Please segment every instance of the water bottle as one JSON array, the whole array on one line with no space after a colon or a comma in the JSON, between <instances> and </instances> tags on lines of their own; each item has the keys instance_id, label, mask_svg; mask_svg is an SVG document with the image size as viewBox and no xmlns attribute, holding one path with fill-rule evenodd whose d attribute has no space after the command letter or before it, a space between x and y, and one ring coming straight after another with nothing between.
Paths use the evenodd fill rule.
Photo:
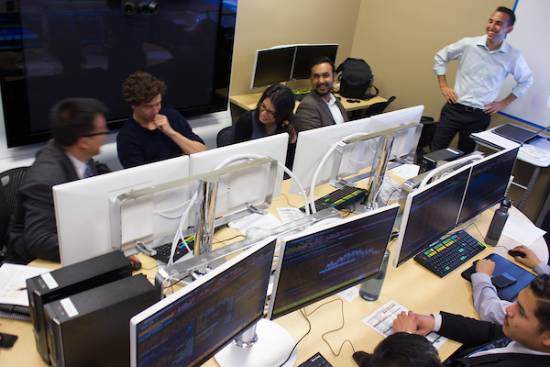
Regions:
<instances>
[{"instance_id":1,"label":"water bottle","mask_svg":"<svg viewBox=\"0 0 550 367\"><path fill-rule=\"evenodd\" d=\"M390 252L386 249L383 259L381 267L378 273L370 277L364 282L361 284L359 292L360 296L364 299L368 301L374 301L378 299L386 273Z\"/></svg>"},{"instance_id":2,"label":"water bottle","mask_svg":"<svg viewBox=\"0 0 550 367\"><path fill-rule=\"evenodd\" d=\"M492 246L496 246L499 240L508 217L508 210L511 206L511 201L505 197L502 201L500 206L495 212L491 222L487 233L485 237L485 243Z\"/></svg>"}]
</instances>

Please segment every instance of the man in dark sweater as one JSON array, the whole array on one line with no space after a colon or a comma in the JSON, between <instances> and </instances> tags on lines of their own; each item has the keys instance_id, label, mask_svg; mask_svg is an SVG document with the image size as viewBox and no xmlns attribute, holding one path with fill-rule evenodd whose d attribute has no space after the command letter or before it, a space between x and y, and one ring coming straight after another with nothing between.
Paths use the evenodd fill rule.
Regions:
<instances>
[{"instance_id":1,"label":"man in dark sweater","mask_svg":"<svg viewBox=\"0 0 550 367\"><path fill-rule=\"evenodd\" d=\"M451 358L445 366L485 366L522 367L550 366L550 276L543 274L534 279L529 286L523 289L519 294L516 302L507 307L504 325L500 325L443 312L429 316L409 313L408 317L413 319L416 325L415 329L417 334L425 335L434 330L441 335L460 342L464 344L463 349Z\"/></svg>"},{"instance_id":2,"label":"man in dark sweater","mask_svg":"<svg viewBox=\"0 0 550 367\"><path fill-rule=\"evenodd\" d=\"M104 115L106 110L102 103L93 99L75 98L64 100L55 105L51 112L53 140L37 154L36 160L26 173L24 180L17 193L17 204L10 226L6 257L7 262L26 263L38 258L54 261L60 261L52 186L81 179L109 171L107 167L93 161L92 157L98 154L108 132Z\"/></svg>"},{"instance_id":3,"label":"man in dark sweater","mask_svg":"<svg viewBox=\"0 0 550 367\"><path fill-rule=\"evenodd\" d=\"M124 82L122 88L125 99L132 107L132 117L126 121L117 136L117 153L122 166L126 168L177 157L186 154L190 154L206 150L203 140L193 132L188 123L176 109L162 108L162 98L166 91L166 86L164 82L145 72L138 71L127 78Z\"/></svg>"}]
</instances>

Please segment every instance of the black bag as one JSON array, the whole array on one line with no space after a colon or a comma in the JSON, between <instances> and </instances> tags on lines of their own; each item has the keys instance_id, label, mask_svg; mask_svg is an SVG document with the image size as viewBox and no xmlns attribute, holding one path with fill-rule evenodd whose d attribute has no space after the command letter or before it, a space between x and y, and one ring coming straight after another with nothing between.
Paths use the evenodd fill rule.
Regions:
<instances>
[{"instance_id":1,"label":"black bag","mask_svg":"<svg viewBox=\"0 0 550 367\"><path fill-rule=\"evenodd\" d=\"M374 77L371 69L367 62L363 59L347 58L343 63L338 66L336 73L342 73L339 75L340 89L339 93L342 97L349 98L368 99L377 96L379 91L373 84ZM370 93L371 86L375 91L374 93Z\"/></svg>"}]
</instances>

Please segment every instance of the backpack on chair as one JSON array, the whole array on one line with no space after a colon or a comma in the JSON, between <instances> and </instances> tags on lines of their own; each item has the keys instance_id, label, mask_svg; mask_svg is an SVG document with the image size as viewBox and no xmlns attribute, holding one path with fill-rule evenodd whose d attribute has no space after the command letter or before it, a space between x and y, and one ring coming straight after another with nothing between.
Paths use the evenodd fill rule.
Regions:
<instances>
[{"instance_id":1,"label":"backpack on chair","mask_svg":"<svg viewBox=\"0 0 550 367\"><path fill-rule=\"evenodd\" d=\"M342 73L339 75L340 89L339 93L342 97L349 98L368 99L377 96L379 92L377 88L373 84L374 76L370 67L366 61L362 59L351 58L347 58L344 62L340 64L336 70L336 73ZM374 89L375 93L370 93L371 86Z\"/></svg>"}]
</instances>

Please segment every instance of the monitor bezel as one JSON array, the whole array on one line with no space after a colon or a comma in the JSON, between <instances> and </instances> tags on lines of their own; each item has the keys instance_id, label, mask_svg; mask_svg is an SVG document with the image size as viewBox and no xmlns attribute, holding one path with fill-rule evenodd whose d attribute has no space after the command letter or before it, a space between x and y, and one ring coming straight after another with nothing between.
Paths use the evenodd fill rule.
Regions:
<instances>
[{"instance_id":1,"label":"monitor bezel","mask_svg":"<svg viewBox=\"0 0 550 367\"><path fill-rule=\"evenodd\" d=\"M309 76L305 78L297 78L295 75L296 58L297 58L299 51L300 48L305 49L311 47L336 47L336 51L334 55L334 59L333 63L336 71L336 63L339 47L340 49L340 44L336 43L324 43L322 44L302 44L296 45L292 67L291 71L290 80L296 81L297 80L305 80L309 79ZM326 56L329 57L330 59L330 56Z\"/></svg>"},{"instance_id":2,"label":"monitor bezel","mask_svg":"<svg viewBox=\"0 0 550 367\"><path fill-rule=\"evenodd\" d=\"M406 201L402 217L402 220L396 245L396 253L393 259L393 266L397 267L409 260L419 253L423 247L416 252L403 259L400 259L404 239L407 228L413 201L415 197L436 186L440 185L465 171L470 170L466 183L465 189L463 193L455 221L454 225L445 231L435 236L431 240L427 241L426 247L428 247L436 240L446 233L452 228L456 227L458 217L459 217L468 184L473 163L471 163L439 179L434 181L429 184L414 191L408 195Z\"/></svg>"},{"instance_id":3,"label":"monitor bezel","mask_svg":"<svg viewBox=\"0 0 550 367\"><path fill-rule=\"evenodd\" d=\"M280 82L285 82L291 80L295 57L296 53L297 45L280 45L282 46L277 46L269 48L260 49L256 50L252 72L250 84L250 90L255 89L267 86L270 84L256 84L256 75L258 63L258 59L261 52L266 52L284 49L293 49L293 53L292 60L290 64L289 74L287 79L279 81ZM272 84L277 83L277 82L273 82Z\"/></svg>"},{"instance_id":4,"label":"monitor bezel","mask_svg":"<svg viewBox=\"0 0 550 367\"><path fill-rule=\"evenodd\" d=\"M512 177L513 172L517 159L519 152L520 146L517 147L505 149L496 152L476 162L472 165L470 175L469 175L465 193L464 194L459 213L457 217L457 225L465 223L480 214L484 211L493 206L502 200L502 198L494 201L489 205L477 211L466 219L461 218L464 204L472 176L474 170L476 166L484 164L494 159L497 159L503 155L509 153L514 150L517 150L515 159L510 172L510 177ZM504 195L505 197L509 185L510 179L509 177L507 188L505 191Z\"/></svg>"},{"instance_id":5,"label":"monitor bezel","mask_svg":"<svg viewBox=\"0 0 550 367\"><path fill-rule=\"evenodd\" d=\"M284 256L287 243L296 239L346 224L372 216L393 210L395 211L394 220L392 224L392 230L399 210L399 204L394 204L356 215L350 218L346 218L336 223L331 223L317 227L312 227L304 231L282 239L278 255L279 260L277 264L273 286L273 291L270 298L269 304L268 319L272 320L281 317L333 295L341 291L352 287L362 282L370 276L377 273L369 274L362 278L352 283L347 284L343 287L338 288L320 296L314 298L300 305L293 307L278 314L274 314L274 309ZM386 243L386 250L390 241L392 231L390 229ZM383 260L381 258L380 267Z\"/></svg>"},{"instance_id":6,"label":"monitor bezel","mask_svg":"<svg viewBox=\"0 0 550 367\"><path fill-rule=\"evenodd\" d=\"M170 306L176 301L190 293L216 277L221 275L227 270L253 255L267 246L273 246L273 252L275 251L276 239L273 237L269 237L256 244L242 253L234 257L187 286L170 295L134 316L130 320L130 362L131 367L137 367L137 336L136 331L138 324L165 308ZM238 335L255 323L264 317L264 309L249 323L244 327L224 339L224 340L214 351L203 357L196 364L201 364L213 357L216 353L232 341ZM265 298L267 297L267 288L266 290ZM271 274L270 270L267 274Z\"/></svg>"}]
</instances>

